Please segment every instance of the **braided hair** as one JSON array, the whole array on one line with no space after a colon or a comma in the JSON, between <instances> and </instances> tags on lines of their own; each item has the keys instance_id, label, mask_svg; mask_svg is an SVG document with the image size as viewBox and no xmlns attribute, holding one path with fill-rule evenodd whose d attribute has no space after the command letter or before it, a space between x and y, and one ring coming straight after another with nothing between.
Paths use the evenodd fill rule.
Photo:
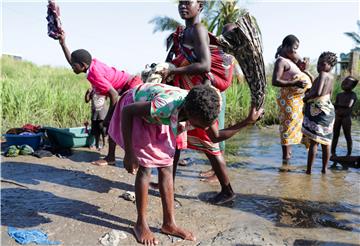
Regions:
<instances>
[{"instance_id":1,"label":"braided hair","mask_svg":"<svg viewBox=\"0 0 360 246\"><path fill-rule=\"evenodd\" d=\"M184 106L185 111L187 112L189 117L193 117L200 120L207 125L211 125L216 118L217 118L220 111L220 95L215 89L208 85L199 85L192 88L189 92L185 99Z\"/></svg>"},{"instance_id":2,"label":"braided hair","mask_svg":"<svg viewBox=\"0 0 360 246\"><path fill-rule=\"evenodd\" d=\"M327 63L332 67L334 67L337 63L337 58L336 54L328 51L329 52L324 52L320 55L318 60L321 61L323 61Z\"/></svg>"}]
</instances>

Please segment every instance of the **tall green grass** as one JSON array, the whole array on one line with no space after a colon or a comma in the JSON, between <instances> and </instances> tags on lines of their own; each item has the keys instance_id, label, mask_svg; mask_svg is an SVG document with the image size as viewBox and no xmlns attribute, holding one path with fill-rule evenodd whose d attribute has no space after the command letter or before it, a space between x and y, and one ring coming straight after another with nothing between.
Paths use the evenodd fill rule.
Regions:
<instances>
[{"instance_id":1,"label":"tall green grass","mask_svg":"<svg viewBox=\"0 0 360 246\"><path fill-rule=\"evenodd\" d=\"M90 86L84 75L75 75L71 69L59 68L54 68L47 66L37 66L29 62L15 60L9 57L3 56L1 59L1 99L2 123L1 132L3 133L8 129L14 127L20 127L27 123L59 127L67 127L82 126L84 121L90 120L90 106L84 102L84 96L85 92ZM250 92L248 86L245 81L235 82L235 79L233 84L226 92L227 101L226 112L226 124L228 125L243 119L247 116L250 105ZM278 110L276 101L276 97L278 93L278 88L271 86L271 77L267 78L268 85L266 89L265 111L265 115L260 124L270 125L278 123ZM333 97L341 90L340 81L335 82ZM360 116L360 102L355 105L353 112L354 116ZM355 90L360 101L360 85L359 84Z\"/></svg>"},{"instance_id":2,"label":"tall green grass","mask_svg":"<svg viewBox=\"0 0 360 246\"><path fill-rule=\"evenodd\" d=\"M1 89L2 111L2 127L1 132L4 133L8 128L19 127L27 123L60 127L65 127L82 126L84 121L89 119L90 115L90 106L84 102L84 94L89 85L84 76L74 74L71 69L53 68L46 66L39 67L29 62L19 61L13 59L4 55L1 59Z\"/></svg>"},{"instance_id":3,"label":"tall green grass","mask_svg":"<svg viewBox=\"0 0 360 246\"><path fill-rule=\"evenodd\" d=\"M251 102L250 91L249 87L245 81L239 81L239 82L235 79L232 85L227 89L226 94L227 99L226 112L226 125L232 124L240 120L245 118L248 114ZM270 86L272 84L268 84L266 88L265 107L265 114L261 122L263 124L269 125L278 123L277 110L277 106L276 97L278 92L278 88Z\"/></svg>"},{"instance_id":4,"label":"tall green grass","mask_svg":"<svg viewBox=\"0 0 360 246\"><path fill-rule=\"evenodd\" d=\"M226 125L232 124L246 117L248 113L251 101L250 96L250 91L248 86L245 81L238 81L234 80L232 86L227 89L226 94L227 101L226 110ZM279 114L276 98L279 92L279 88L275 87L271 85L271 79L268 75L267 82L265 102L265 114L263 118L259 123L263 125L270 125L279 123L278 116L278 112ZM353 109L353 116L356 118L360 117L360 85L358 84L354 91L356 93L359 100L355 105ZM335 102L336 94L342 91L341 86L341 80L336 80L334 84L334 88L332 97L332 101Z\"/></svg>"}]
</instances>

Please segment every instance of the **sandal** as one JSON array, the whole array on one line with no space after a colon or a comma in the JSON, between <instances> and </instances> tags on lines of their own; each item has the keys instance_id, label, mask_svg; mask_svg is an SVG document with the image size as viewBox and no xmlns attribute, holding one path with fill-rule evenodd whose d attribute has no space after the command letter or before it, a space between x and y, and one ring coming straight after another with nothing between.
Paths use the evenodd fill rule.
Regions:
<instances>
[{"instance_id":1,"label":"sandal","mask_svg":"<svg viewBox=\"0 0 360 246\"><path fill-rule=\"evenodd\" d=\"M99 160L91 162L92 165L101 166L105 166L110 165L115 166L115 163L117 162L113 161L108 161L104 159L100 160Z\"/></svg>"}]
</instances>

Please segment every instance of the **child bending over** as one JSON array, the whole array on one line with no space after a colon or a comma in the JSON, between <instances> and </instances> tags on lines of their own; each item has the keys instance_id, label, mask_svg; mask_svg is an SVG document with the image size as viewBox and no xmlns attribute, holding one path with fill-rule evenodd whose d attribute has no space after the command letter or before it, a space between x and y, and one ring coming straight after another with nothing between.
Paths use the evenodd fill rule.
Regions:
<instances>
[{"instance_id":1,"label":"child bending over","mask_svg":"<svg viewBox=\"0 0 360 246\"><path fill-rule=\"evenodd\" d=\"M318 143L320 143L322 147L322 173L326 173L327 164L328 164L330 156L330 147L332 136L334 120L335 116L334 107L330 100L333 88L333 83L334 79L332 74L330 72L337 62L337 58L335 54L330 52L324 52L319 57L317 65L317 70L319 74L309 92L304 96L305 108L305 113L302 128L303 133L310 141L310 146L308 154L307 167L306 173L311 175L311 169L316 156Z\"/></svg>"},{"instance_id":2,"label":"child bending over","mask_svg":"<svg viewBox=\"0 0 360 246\"><path fill-rule=\"evenodd\" d=\"M335 121L333 131L334 131L334 135L332 140L331 153L332 156L336 156L336 148L338 141L339 136L341 127L343 128L344 135L347 143L347 156L350 156L352 151L351 125L351 115L353 107L357 100L356 92L355 94L352 90L357 86L358 80L348 75L342 82L341 87L344 92L337 94L335 104Z\"/></svg>"},{"instance_id":3,"label":"child bending over","mask_svg":"<svg viewBox=\"0 0 360 246\"><path fill-rule=\"evenodd\" d=\"M106 129L103 124L106 115L108 110L106 104L106 96L100 95L96 93L94 89L90 88L86 91L85 98L85 102L87 103L91 101L91 135L93 135L95 139L95 147L99 150L105 146L105 143ZM100 137L101 135L102 145L100 145Z\"/></svg>"},{"instance_id":4,"label":"child bending over","mask_svg":"<svg viewBox=\"0 0 360 246\"><path fill-rule=\"evenodd\" d=\"M110 99L110 107L104 121L104 126L107 126L112 116L113 110L117 101L118 95L129 89L143 82L139 76L133 76L122 70L111 67L92 57L90 53L86 50L82 49L75 50L71 54L65 42L65 32L62 32L58 39L67 60L75 74L86 73L86 78L91 84L94 90L100 95L107 95ZM108 154L103 160L99 160L91 163L96 165L103 166L110 164L115 165L115 153L116 145L110 137L109 142Z\"/></svg>"},{"instance_id":5,"label":"child bending over","mask_svg":"<svg viewBox=\"0 0 360 246\"><path fill-rule=\"evenodd\" d=\"M263 111L255 111L243 121L218 132L215 122L218 116L220 108L220 93L212 87L205 85L195 86L189 91L164 84L145 83L125 93L118 102L109 127L109 135L125 150L124 165L128 172L136 175L135 186L136 202L138 217L133 230L138 242L148 245L158 244L158 241L150 230L147 221L146 213L148 200L148 190L151 177L151 168L158 168L158 179L163 211L163 223L161 229L163 233L180 237L187 240L195 241L195 237L192 232L182 229L175 224L174 205L173 172L173 161L175 153L177 137L186 138L186 130L192 127L197 127L207 131L213 142L223 141L231 137L242 128L255 122Z\"/></svg>"}]
</instances>

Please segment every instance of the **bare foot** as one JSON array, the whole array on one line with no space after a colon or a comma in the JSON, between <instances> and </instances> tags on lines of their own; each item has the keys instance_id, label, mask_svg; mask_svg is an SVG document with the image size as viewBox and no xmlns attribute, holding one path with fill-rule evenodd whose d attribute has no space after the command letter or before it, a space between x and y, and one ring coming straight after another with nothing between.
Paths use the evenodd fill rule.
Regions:
<instances>
[{"instance_id":1,"label":"bare foot","mask_svg":"<svg viewBox=\"0 0 360 246\"><path fill-rule=\"evenodd\" d=\"M91 162L91 164L99 166L115 165L115 161L108 161L104 159L100 160L99 160Z\"/></svg>"},{"instance_id":2,"label":"bare foot","mask_svg":"<svg viewBox=\"0 0 360 246\"><path fill-rule=\"evenodd\" d=\"M217 194L213 197L209 199L209 202L216 205L220 205L234 200L236 196L232 191L230 192L221 191L221 192Z\"/></svg>"},{"instance_id":3,"label":"bare foot","mask_svg":"<svg viewBox=\"0 0 360 246\"><path fill-rule=\"evenodd\" d=\"M157 239L156 239L154 235L150 230L148 226L137 225L137 223L133 229L133 231L138 242L139 243L146 245L153 246L151 245L156 245L159 243Z\"/></svg>"},{"instance_id":4,"label":"bare foot","mask_svg":"<svg viewBox=\"0 0 360 246\"><path fill-rule=\"evenodd\" d=\"M161 232L165 234L170 235L176 236L186 240L195 241L196 241L196 239L192 232L188 231L185 230L174 225L163 225L161 229Z\"/></svg>"},{"instance_id":5,"label":"bare foot","mask_svg":"<svg viewBox=\"0 0 360 246\"><path fill-rule=\"evenodd\" d=\"M326 174L326 169L322 169L321 173L322 172L324 174Z\"/></svg>"},{"instance_id":6,"label":"bare foot","mask_svg":"<svg viewBox=\"0 0 360 246\"><path fill-rule=\"evenodd\" d=\"M311 175L311 170L306 170L306 174Z\"/></svg>"},{"instance_id":7,"label":"bare foot","mask_svg":"<svg viewBox=\"0 0 360 246\"><path fill-rule=\"evenodd\" d=\"M200 181L204 182L213 183L218 182L218 179L216 175L214 173L213 175L205 178L200 179Z\"/></svg>"},{"instance_id":8,"label":"bare foot","mask_svg":"<svg viewBox=\"0 0 360 246\"><path fill-rule=\"evenodd\" d=\"M214 175L214 171L212 169L208 169L210 170L200 172L199 175L201 177L209 177Z\"/></svg>"}]
</instances>

